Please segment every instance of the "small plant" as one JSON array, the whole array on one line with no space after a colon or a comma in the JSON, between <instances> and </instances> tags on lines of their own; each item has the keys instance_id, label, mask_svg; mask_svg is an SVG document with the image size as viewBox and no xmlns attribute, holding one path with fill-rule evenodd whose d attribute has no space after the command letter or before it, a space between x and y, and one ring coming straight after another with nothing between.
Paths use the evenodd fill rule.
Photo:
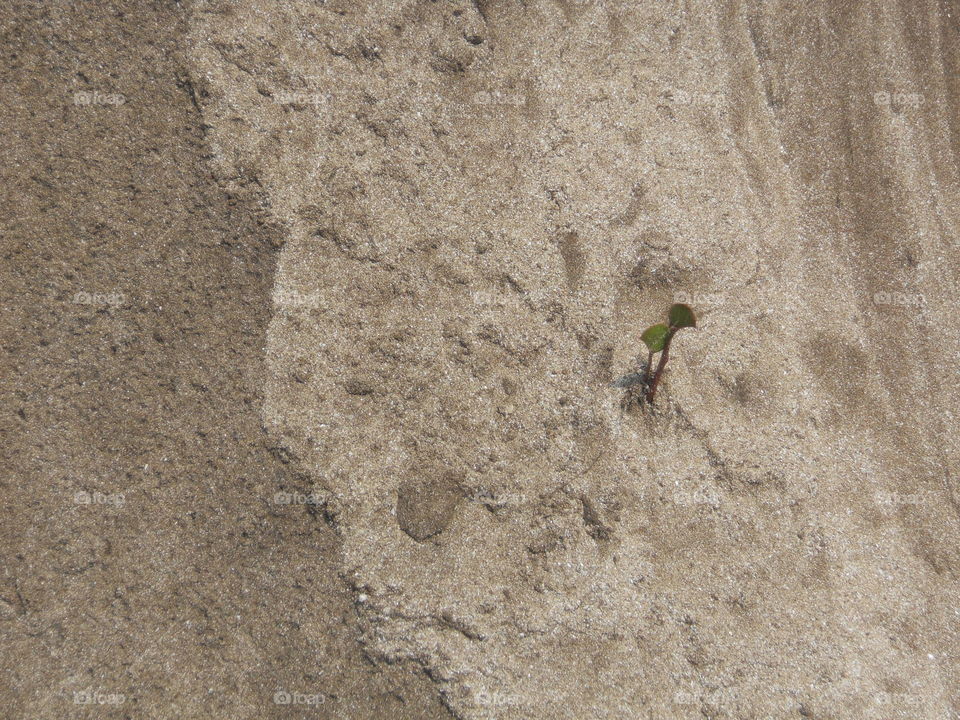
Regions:
<instances>
[{"instance_id":1,"label":"small plant","mask_svg":"<svg viewBox=\"0 0 960 720\"><path fill-rule=\"evenodd\" d=\"M668 313L668 322L652 325L643 332L641 339L648 348L648 357L640 372L625 375L612 384L616 387L627 388L642 384L645 401L652 403L669 357L670 346L674 336L681 329L688 327L696 327L696 317L689 305L677 303L671 306ZM661 353L655 371L653 367L653 358L656 353Z\"/></svg>"}]
</instances>

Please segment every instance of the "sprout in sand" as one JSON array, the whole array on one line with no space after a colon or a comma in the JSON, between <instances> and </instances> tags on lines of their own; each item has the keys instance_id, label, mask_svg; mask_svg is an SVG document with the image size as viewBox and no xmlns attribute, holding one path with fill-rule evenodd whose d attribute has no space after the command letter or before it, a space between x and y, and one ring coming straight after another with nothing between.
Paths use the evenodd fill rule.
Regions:
<instances>
[{"instance_id":1,"label":"sprout in sand","mask_svg":"<svg viewBox=\"0 0 960 720\"><path fill-rule=\"evenodd\" d=\"M696 327L696 316L687 304L673 304L668 311L668 323L659 323L651 326L644 331L641 338L649 350L647 361L641 372L625 375L612 384L616 387L626 388L638 385L643 385L645 399L649 403L653 402L662 375L669 357L670 346L674 336L681 328ZM657 353L661 353L655 371L653 367L653 356Z\"/></svg>"}]
</instances>

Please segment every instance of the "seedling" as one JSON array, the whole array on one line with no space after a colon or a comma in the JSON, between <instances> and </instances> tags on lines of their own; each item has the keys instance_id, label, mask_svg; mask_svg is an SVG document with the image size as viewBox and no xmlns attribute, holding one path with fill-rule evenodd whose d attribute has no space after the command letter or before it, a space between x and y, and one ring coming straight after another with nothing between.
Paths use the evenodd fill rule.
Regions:
<instances>
[{"instance_id":1,"label":"seedling","mask_svg":"<svg viewBox=\"0 0 960 720\"><path fill-rule=\"evenodd\" d=\"M673 304L668 311L668 323L658 323L647 328L640 337L648 349L648 357L640 372L625 375L612 384L616 387L627 388L642 384L646 401L652 403L668 360L670 347L673 338L679 330L688 327L696 327L696 316L687 304ZM655 371L653 367L653 358L656 353L661 353Z\"/></svg>"}]
</instances>

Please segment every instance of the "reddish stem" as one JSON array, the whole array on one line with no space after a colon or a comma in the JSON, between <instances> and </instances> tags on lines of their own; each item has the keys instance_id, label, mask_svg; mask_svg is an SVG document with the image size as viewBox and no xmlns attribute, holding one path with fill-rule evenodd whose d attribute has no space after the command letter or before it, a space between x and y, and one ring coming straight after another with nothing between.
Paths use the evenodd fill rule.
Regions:
<instances>
[{"instance_id":1,"label":"reddish stem","mask_svg":"<svg viewBox=\"0 0 960 720\"><path fill-rule=\"evenodd\" d=\"M663 372L669 356L669 349L674 333L670 332L668 335L661 353L657 368L649 385L646 397L647 402L652 403Z\"/></svg>"}]
</instances>

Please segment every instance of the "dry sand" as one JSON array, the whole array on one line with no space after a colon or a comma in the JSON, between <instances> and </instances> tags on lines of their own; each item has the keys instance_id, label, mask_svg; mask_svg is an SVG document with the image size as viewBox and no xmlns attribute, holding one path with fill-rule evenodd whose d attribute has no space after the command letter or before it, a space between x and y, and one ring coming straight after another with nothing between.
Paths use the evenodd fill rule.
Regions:
<instances>
[{"instance_id":1,"label":"dry sand","mask_svg":"<svg viewBox=\"0 0 960 720\"><path fill-rule=\"evenodd\" d=\"M419 666L385 666L362 647L353 599L340 576L340 543L316 506L277 504L275 493L300 491L306 483L262 428L263 354L279 236L253 187L226 192L214 182L207 163L206 129L193 102L183 53L184 13L173 6L30 3L0 9L3 58L0 124L4 131L2 259L0 285L3 296L0 445L3 518L0 533L0 718L390 718L416 720L450 717ZM316 705L275 705L277 691L310 696Z\"/></svg>"},{"instance_id":2,"label":"dry sand","mask_svg":"<svg viewBox=\"0 0 960 720\"><path fill-rule=\"evenodd\" d=\"M9 44L18 21L33 31L12 63L21 105L5 109L20 132L11 172L19 209L4 231L15 342L11 342L9 523L4 526L3 642L13 701L25 717L79 713L69 694L89 685L133 697L108 712L167 717L729 718L960 719L960 507L956 423L960 328L956 318L960 208L960 7L933 0L813 3L558 1L395 2L202 0L137 21L101 13L22 12L4 25ZM692 304L701 326L680 336L655 405L628 404L610 382L637 367L640 332L676 300ZM70 106L82 70L86 89L129 94L124 105ZM125 492L123 507L70 505L75 491ZM119 307L69 304L76 291L125 293ZM276 705L275 691L323 695L323 704Z\"/></svg>"}]
</instances>

